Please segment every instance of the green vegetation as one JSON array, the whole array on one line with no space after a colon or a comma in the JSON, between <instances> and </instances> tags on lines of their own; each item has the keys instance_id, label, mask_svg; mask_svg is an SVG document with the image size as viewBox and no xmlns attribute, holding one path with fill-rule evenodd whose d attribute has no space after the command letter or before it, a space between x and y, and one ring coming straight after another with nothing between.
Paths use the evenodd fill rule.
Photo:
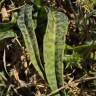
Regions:
<instances>
[{"instance_id":1,"label":"green vegetation","mask_svg":"<svg viewBox=\"0 0 96 96\"><path fill-rule=\"evenodd\" d=\"M0 0L0 96L95 96L96 94L96 1L94 0Z\"/></svg>"}]
</instances>

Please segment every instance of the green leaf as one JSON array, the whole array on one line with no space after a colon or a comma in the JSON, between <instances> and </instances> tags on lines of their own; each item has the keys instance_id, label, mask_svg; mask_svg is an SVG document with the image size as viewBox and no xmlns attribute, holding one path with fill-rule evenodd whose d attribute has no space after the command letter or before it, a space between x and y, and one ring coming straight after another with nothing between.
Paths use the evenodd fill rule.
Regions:
<instances>
[{"instance_id":1,"label":"green leaf","mask_svg":"<svg viewBox=\"0 0 96 96\"><path fill-rule=\"evenodd\" d=\"M41 0L34 0L34 4L39 8L41 5Z\"/></svg>"},{"instance_id":2,"label":"green leaf","mask_svg":"<svg viewBox=\"0 0 96 96\"><path fill-rule=\"evenodd\" d=\"M53 10L49 10L48 17L48 22L47 29L44 40L44 51L45 65L45 69L49 84L52 90L56 90L59 87L63 86L64 82L63 75L63 60L64 48L65 40L64 40L66 35L68 23L68 19L66 17L64 13L58 12ZM63 95L65 94L61 95L61 96L65 96ZM61 57L58 57L59 56ZM63 92L64 94L64 91Z\"/></svg>"},{"instance_id":3,"label":"green leaf","mask_svg":"<svg viewBox=\"0 0 96 96\"><path fill-rule=\"evenodd\" d=\"M0 41L6 39L7 38L11 38L16 37L16 35L12 29L8 30L0 30Z\"/></svg>"},{"instance_id":4,"label":"green leaf","mask_svg":"<svg viewBox=\"0 0 96 96\"><path fill-rule=\"evenodd\" d=\"M35 41L36 39L37 38L33 39L35 37L30 37L33 36L32 34L36 35L34 34L36 33L32 33L35 31L33 30L34 28L30 31L34 31L32 32L29 33L29 29L28 31L27 27L30 26L31 23L32 26L33 21L32 23L32 18L30 21L28 17L26 18L27 20L25 20L24 16L25 18L25 13L24 15L25 11L25 7L23 7L20 11L18 20L17 21L18 27L19 27L24 39L25 45L28 52L29 53L31 62L35 68L38 72L41 77L43 78L43 73L42 73L38 64L38 60L37 62L38 57L36 57L36 52L37 48L36 51L33 47L33 45L37 42ZM31 10L32 6L31 7L29 6L30 7L26 9L26 13L28 10L27 16L31 14L32 14L32 8ZM29 20L28 21L27 23L26 21L27 24L25 26L25 22L25 21ZM29 25L27 26L26 26L28 23ZM30 19L32 17L31 15ZM28 7L27 5L26 7Z\"/></svg>"},{"instance_id":5,"label":"green leaf","mask_svg":"<svg viewBox=\"0 0 96 96\"><path fill-rule=\"evenodd\" d=\"M44 39L44 54L45 66L45 70L49 84L52 90L56 90L57 88L56 83L55 68L55 62L54 64L55 58L55 53L54 55L55 51L54 48L55 50L55 29L54 31L55 26L54 17L53 19L54 15L54 14L50 9L48 15L48 20L47 29Z\"/></svg>"},{"instance_id":6,"label":"green leaf","mask_svg":"<svg viewBox=\"0 0 96 96\"><path fill-rule=\"evenodd\" d=\"M26 4L25 15L27 20L26 21L26 26L28 31L29 37L31 41L31 45L32 45L35 56L37 63L42 73L45 80L47 81L46 76L42 62L41 62L39 49L37 39L35 32L35 29L33 25L34 25L33 19L32 18L32 14L33 6L27 5Z\"/></svg>"},{"instance_id":7,"label":"green leaf","mask_svg":"<svg viewBox=\"0 0 96 96\"><path fill-rule=\"evenodd\" d=\"M64 68L63 61L64 52L66 44L67 43L65 43L67 31L68 29L68 19L64 13L60 12L57 12L56 10L55 15L55 25L56 23L55 30L55 71L57 83L58 88L62 87L63 85L64 87L64 73L63 75L64 71L64 69L63 66ZM65 93L64 90L61 90L60 93L61 96L64 96Z\"/></svg>"}]
</instances>

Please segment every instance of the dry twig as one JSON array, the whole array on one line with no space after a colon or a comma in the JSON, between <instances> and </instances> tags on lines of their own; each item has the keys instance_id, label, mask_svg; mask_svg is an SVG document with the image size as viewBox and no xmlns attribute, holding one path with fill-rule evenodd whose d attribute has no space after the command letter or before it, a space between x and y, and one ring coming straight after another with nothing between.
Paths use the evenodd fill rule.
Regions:
<instances>
[{"instance_id":1,"label":"dry twig","mask_svg":"<svg viewBox=\"0 0 96 96\"><path fill-rule=\"evenodd\" d=\"M25 6L25 4L23 5L13 9L5 11L7 12L7 13L15 11L20 9ZM1 12L0 12L1 15L3 13Z\"/></svg>"},{"instance_id":2,"label":"dry twig","mask_svg":"<svg viewBox=\"0 0 96 96\"><path fill-rule=\"evenodd\" d=\"M82 78L81 80L81 78L78 80L73 81L66 85L65 85L58 89L54 91L47 95L48 96L52 96L56 94L60 91L64 89L69 86L69 87L74 84L76 83L80 83L92 80L96 80L96 76L94 77Z\"/></svg>"}]
</instances>

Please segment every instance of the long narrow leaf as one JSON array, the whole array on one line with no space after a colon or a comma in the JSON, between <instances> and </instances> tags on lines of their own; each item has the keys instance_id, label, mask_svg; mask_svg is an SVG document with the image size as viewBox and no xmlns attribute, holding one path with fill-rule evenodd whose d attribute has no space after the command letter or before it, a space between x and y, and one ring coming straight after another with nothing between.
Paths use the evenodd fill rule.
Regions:
<instances>
[{"instance_id":1,"label":"long narrow leaf","mask_svg":"<svg viewBox=\"0 0 96 96\"><path fill-rule=\"evenodd\" d=\"M64 13L63 15L63 13L50 10L49 9L48 18L48 23L47 30L44 41L44 48L45 64L45 69L49 83L52 90L56 90L59 87L63 86L64 81L63 76L63 58L64 50L65 38L68 24L68 20L65 15ZM60 92L63 93L65 92ZM64 96L63 94L62 96Z\"/></svg>"},{"instance_id":2,"label":"long narrow leaf","mask_svg":"<svg viewBox=\"0 0 96 96\"><path fill-rule=\"evenodd\" d=\"M39 67L43 75L45 80L47 81L44 69L43 65L40 58L39 47L38 48L37 38L35 32L35 28L32 26L34 25L32 17L32 11L33 7L27 4L26 6L25 15L26 13L26 17L27 21L26 19L26 24L28 31L29 37L31 41L31 44L33 48L36 60Z\"/></svg>"},{"instance_id":3,"label":"long narrow leaf","mask_svg":"<svg viewBox=\"0 0 96 96\"><path fill-rule=\"evenodd\" d=\"M0 41L5 39L10 38L16 37L16 35L12 29L8 29L10 30L0 30Z\"/></svg>"},{"instance_id":4,"label":"long narrow leaf","mask_svg":"<svg viewBox=\"0 0 96 96\"><path fill-rule=\"evenodd\" d=\"M55 28L54 30L55 26L54 17L53 19L54 15L55 14L51 11L49 11L48 16L48 22L47 29L44 39L44 54L45 66L45 70L48 80L50 86L52 90L56 90L57 88L56 83L55 68L55 62L54 64L55 57L55 53L54 55L55 51L54 48L55 50Z\"/></svg>"},{"instance_id":5,"label":"long narrow leaf","mask_svg":"<svg viewBox=\"0 0 96 96\"><path fill-rule=\"evenodd\" d=\"M64 84L64 75L63 77L64 73L63 75L64 71L63 68L64 70L63 66L64 68L63 64L64 66L63 62L64 50L64 48L66 44L65 43L67 31L68 25L68 20L65 14L60 12L55 12L55 24L56 24L55 28L56 26L55 31L55 71L57 83L58 88L62 87ZM61 90L60 93L61 96L64 96L65 94L63 90Z\"/></svg>"},{"instance_id":6,"label":"long narrow leaf","mask_svg":"<svg viewBox=\"0 0 96 96\"><path fill-rule=\"evenodd\" d=\"M24 20L25 14L24 16L25 11L25 7L23 7L20 11L18 20L17 21L18 27L19 27L21 32L23 36L26 47L27 50L30 56L31 63L33 64L35 68L42 77L43 79L43 76L39 67L36 61L36 60L33 48L30 36L26 27L25 22L25 18ZM30 23L31 23L31 22L30 21Z\"/></svg>"}]
</instances>

